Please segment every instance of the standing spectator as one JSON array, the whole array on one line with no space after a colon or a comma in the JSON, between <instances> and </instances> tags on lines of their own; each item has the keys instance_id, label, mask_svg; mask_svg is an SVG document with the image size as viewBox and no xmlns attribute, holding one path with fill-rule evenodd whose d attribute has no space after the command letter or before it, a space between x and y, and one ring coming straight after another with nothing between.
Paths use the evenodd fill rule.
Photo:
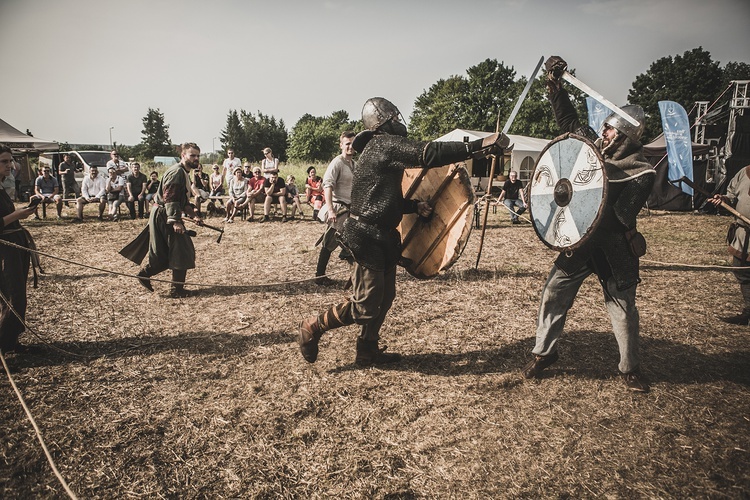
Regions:
<instances>
[{"instance_id":1,"label":"standing spectator","mask_svg":"<svg viewBox=\"0 0 750 500\"><path fill-rule=\"evenodd\" d=\"M145 198L148 203L152 203L157 192L160 182L158 178L158 172L152 171L150 175L150 178L147 184L146 189L147 190ZM150 210L150 204L149 206L149 212Z\"/></svg>"},{"instance_id":2,"label":"standing spectator","mask_svg":"<svg viewBox=\"0 0 750 500\"><path fill-rule=\"evenodd\" d=\"M89 176L84 178L81 188L81 196L77 201L77 215L76 222L83 222L83 213L84 205L91 203L99 203L99 208L98 219L102 220L107 201L106 190L106 179L99 175L97 166L91 166L89 170Z\"/></svg>"},{"instance_id":3,"label":"standing spectator","mask_svg":"<svg viewBox=\"0 0 750 500\"><path fill-rule=\"evenodd\" d=\"M253 177L253 175L252 166L250 162L245 162L243 166L243 176L247 179L249 179Z\"/></svg>"},{"instance_id":4,"label":"standing spectator","mask_svg":"<svg viewBox=\"0 0 750 500\"><path fill-rule=\"evenodd\" d=\"M264 216L262 222L269 221L270 208L272 203L277 203L280 205L282 212L282 222L287 222L286 186L284 180L278 177L278 172L271 174L270 178L266 179L264 185L265 196L264 207Z\"/></svg>"},{"instance_id":5,"label":"standing spectator","mask_svg":"<svg viewBox=\"0 0 750 500\"><path fill-rule=\"evenodd\" d=\"M237 212L237 211L242 209L247 205L248 201L247 193L248 189L248 180L243 176L241 167L236 167L234 173L235 177L230 181L229 190L229 199L226 208L227 216L223 222L232 223Z\"/></svg>"},{"instance_id":6,"label":"standing spectator","mask_svg":"<svg viewBox=\"0 0 750 500\"><path fill-rule=\"evenodd\" d=\"M107 200L109 208L108 214L114 222L119 220L119 207L124 202L125 198L126 184L122 177L117 174L117 171L113 166L108 169L109 178L107 179L106 186Z\"/></svg>"},{"instance_id":7,"label":"standing spectator","mask_svg":"<svg viewBox=\"0 0 750 500\"><path fill-rule=\"evenodd\" d=\"M311 166L307 169L306 192L306 198L307 202L313 209L313 219L317 219L319 211L325 203L325 197L321 178L317 174L315 167Z\"/></svg>"},{"instance_id":8,"label":"standing spectator","mask_svg":"<svg viewBox=\"0 0 750 500\"><path fill-rule=\"evenodd\" d=\"M234 177L234 171L237 167L241 167L241 160L235 157L235 151L231 148L226 151L228 156L223 163L223 169L222 174L226 180L227 188L229 188L229 184Z\"/></svg>"},{"instance_id":9,"label":"standing spectator","mask_svg":"<svg viewBox=\"0 0 750 500\"><path fill-rule=\"evenodd\" d=\"M4 300L0 302L0 352L5 353L22 349L17 340L25 328L24 324L27 301L27 295L26 291L28 274L30 266L30 253L21 248L17 248L6 245L0 245L0 292L18 314L20 319L11 311ZM13 202L4 190L0 188L0 239L13 244L26 248L30 247L29 235L20 224L19 220L26 219L34 212L34 208L23 208L16 210ZM11 149L4 145L0 144L0 181L4 181L10 174L13 161Z\"/></svg>"},{"instance_id":10,"label":"standing spectator","mask_svg":"<svg viewBox=\"0 0 750 500\"><path fill-rule=\"evenodd\" d=\"M17 175L16 168L17 163L13 160L11 160L11 164L8 175L3 179L1 184L3 190L7 193L11 200L15 200L17 191L16 186L16 179Z\"/></svg>"},{"instance_id":11,"label":"standing spectator","mask_svg":"<svg viewBox=\"0 0 750 500\"><path fill-rule=\"evenodd\" d=\"M526 209L526 204L522 181L518 180L516 171L509 172L509 178L503 185L502 190L498 198L498 202L504 204L510 212L512 224L520 224L519 217ZM518 210L513 210L518 206Z\"/></svg>"},{"instance_id":12,"label":"standing spectator","mask_svg":"<svg viewBox=\"0 0 750 500\"><path fill-rule=\"evenodd\" d=\"M138 203L137 218L144 218L144 209L148 178L140 170L140 164L135 161L132 165L132 171L127 177L126 189L127 191L127 204L130 214L131 219L136 219L136 209L135 204Z\"/></svg>"},{"instance_id":13,"label":"standing spectator","mask_svg":"<svg viewBox=\"0 0 750 500\"><path fill-rule=\"evenodd\" d=\"M292 206L290 219L294 219L297 210L299 210L301 218L305 216L302 210L298 190L295 183L296 179L293 175L288 175L286 181L286 189L287 187L286 200L287 204Z\"/></svg>"},{"instance_id":14,"label":"standing spectator","mask_svg":"<svg viewBox=\"0 0 750 500\"><path fill-rule=\"evenodd\" d=\"M341 154L332 160L325 172L323 180L323 185L327 207L327 221L328 226L321 240L321 249L316 269L316 283L320 285L331 285L335 282L326 276L326 269L331 255L338 245L337 235L343 231L344 224L349 215L354 165L353 155L354 157L353 143L355 134L348 130L340 135L340 146Z\"/></svg>"},{"instance_id":15,"label":"standing spectator","mask_svg":"<svg viewBox=\"0 0 750 500\"><path fill-rule=\"evenodd\" d=\"M63 186L63 198L66 199L72 193L73 197L80 196L80 189L76 181L75 176L76 171L80 171L81 169L77 169L69 153L63 153L63 162L59 165L58 170Z\"/></svg>"},{"instance_id":16,"label":"standing spectator","mask_svg":"<svg viewBox=\"0 0 750 500\"><path fill-rule=\"evenodd\" d=\"M267 147L262 150L265 156L261 163L261 167L265 178L269 179L272 173L279 174L279 160L273 156L271 148Z\"/></svg>"},{"instance_id":17,"label":"standing spectator","mask_svg":"<svg viewBox=\"0 0 750 500\"><path fill-rule=\"evenodd\" d=\"M51 175L51 171L49 167L43 167L42 171L42 175L37 178L35 182L35 194L32 198L40 198L42 203L47 204L55 202L57 211L57 219L61 218L62 204L62 199L59 193L59 185L57 180ZM38 218L38 205L35 209L35 218Z\"/></svg>"},{"instance_id":18,"label":"standing spectator","mask_svg":"<svg viewBox=\"0 0 750 500\"><path fill-rule=\"evenodd\" d=\"M111 158L107 163L106 167L108 172L110 168L114 168L117 175L121 177L123 185L126 184L127 180L126 178L129 170L127 163L121 161L119 153L115 150L112 150L110 154Z\"/></svg>"},{"instance_id":19,"label":"standing spectator","mask_svg":"<svg viewBox=\"0 0 750 500\"><path fill-rule=\"evenodd\" d=\"M209 196L209 176L204 172L201 164L198 164L196 168L193 171L191 177L191 191L195 198L196 213L201 217L201 211L200 209L202 202L208 200Z\"/></svg>"},{"instance_id":20,"label":"standing spectator","mask_svg":"<svg viewBox=\"0 0 750 500\"><path fill-rule=\"evenodd\" d=\"M253 177L248 180L248 192L249 214L247 221L252 223L254 220L255 203L264 203L266 196L264 186L266 180L262 175L261 167L253 167Z\"/></svg>"},{"instance_id":21,"label":"standing spectator","mask_svg":"<svg viewBox=\"0 0 750 500\"><path fill-rule=\"evenodd\" d=\"M21 163L15 160L12 161L11 174L15 181L15 193L16 197L20 202L21 179Z\"/></svg>"},{"instance_id":22,"label":"standing spectator","mask_svg":"<svg viewBox=\"0 0 750 500\"><path fill-rule=\"evenodd\" d=\"M149 222L149 246L148 263L138 274L141 284L150 291L153 291L150 277L168 269L172 269L172 282L169 298L181 298L193 296L196 292L184 288L188 269L195 268L195 249L191 238L187 233L182 218L184 212L189 218L195 215L193 205L189 203L189 188L188 173L199 164L200 148L194 143L184 143L181 147L181 162L169 168L163 176L156 198L157 207L151 211ZM196 223L202 226L202 220L198 217L193 217Z\"/></svg>"}]
</instances>

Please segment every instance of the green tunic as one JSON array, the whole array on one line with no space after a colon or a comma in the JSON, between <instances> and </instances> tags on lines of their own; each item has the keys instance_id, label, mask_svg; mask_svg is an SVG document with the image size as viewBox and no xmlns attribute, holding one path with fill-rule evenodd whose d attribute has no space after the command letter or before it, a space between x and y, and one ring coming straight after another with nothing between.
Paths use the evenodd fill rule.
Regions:
<instances>
[{"instance_id":1,"label":"green tunic","mask_svg":"<svg viewBox=\"0 0 750 500\"><path fill-rule=\"evenodd\" d=\"M191 238L186 234L177 234L173 231L172 223L182 221L182 216L185 206L189 204L189 188L190 184L187 173L181 162L168 169L164 175L158 189L155 199L157 203L150 213L149 228L150 241L149 248L149 265L155 273L168 269L177 270L193 269L195 265L195 249Z\"/></svg>"}]
</instances>

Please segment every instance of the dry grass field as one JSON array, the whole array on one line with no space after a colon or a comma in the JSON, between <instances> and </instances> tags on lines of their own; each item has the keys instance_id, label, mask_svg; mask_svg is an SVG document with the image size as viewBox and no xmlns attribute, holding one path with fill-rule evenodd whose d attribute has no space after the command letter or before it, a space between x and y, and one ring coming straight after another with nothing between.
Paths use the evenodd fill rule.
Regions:
<instances>
[{"instance_id":1,"label":"dry grass field","mask_svg":"<svg viewBox=\"0 0 750 500\"><path fill-rule=\"evenodd\" d=\"M24 342L39 346L38 353L6 356L13 375L42 431L59 470L81 498L750 498L750 329L721 323L716 316L739 311L739 287L727 271L643 263L639 300L644 369L653 390L644 395L626 393L617 374L617 348L596 279L589 278L570 313L560 348L561 359L540 380L524 381L517 371L530 358L539 293L555 255L540 243L530 225L510 226L506 213L491 214L479 270L473 271L480 233L475 229L462 259L450 270L431 281L420 281L399 270L398 297L381 333L390 350L404 354L403 363L383 369L354 366L355 327L340 328L323 338L317 364L304 362L295 341L299 320L345 298L346 265L334 258L330 267L340 286L322 289L310 281L279 283L310 278L317 258L315 243L324 226L305 221L229 224L220 245L212 231L197 229L198 268L187 275L189 281L201 284L199 297L168 300L166 283L155 283L157 293L147 294L133 279L46 258L39 289L29 289L28 321L39 336L26 332ZM0 383L0 498L61 498L65 496L6 377ZM138 269L116 253L144 226L144 221L98 222L92 218L79 225L51 220L25 222L43 252L101 268L132 274ZM651 213L638 221L650 245L646 260L695 265L726 265L726 217Z\"/></svg>"}]
</instances>

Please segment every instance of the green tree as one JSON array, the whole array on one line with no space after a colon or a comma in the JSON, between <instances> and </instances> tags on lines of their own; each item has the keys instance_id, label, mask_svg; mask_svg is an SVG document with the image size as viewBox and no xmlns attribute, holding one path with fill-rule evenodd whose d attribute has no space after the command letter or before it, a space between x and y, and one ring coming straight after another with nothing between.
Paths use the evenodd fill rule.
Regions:
<instances>
[{"instance_id":1,"label":"green tree","mask_svg":"<svg viewBox=\"0 0 750 500\"><path fill-rule=\"evenodd\" d=\"M227 117L227 123L225 128L221 133L220 140L226 157L226 149L234 149L237 157L241 158L245 148L244 141L244 135L239 116L236 110L230 110Z\"/></svg>"},{"instance_id":2,"label":"green tree","mask_svg":"<svg viewBox=\"0 0 750 500\"><path fill-rule=\"evenodd\" d=\"M461 76L451 76L447 80L441 79L417 97L409 122L409 135L417 139L424 140L431 140L456 128L470 128L468 124L464 124L462 120L465 115L464 106L465 96L468 92L468 84L465 78Z\"/></svg>"},{"instance_id":3,"label":"green tree","mask_svg":"<svg viewBox=\"0 0 750 500\"><path fill-rule=\"evenodd\" d=\"M670 100L679 103L687 110L691 110L696 101L713 101L722 91L723 72L718 63L712 60L710 53L699 47L686 52L682 55L663 57L652 63L648 71L637 76L628 95L628 102L642 106L646 114L646 125L643 141L648 142L661 133L661 119L658 106L659 100Z\"/></svg>"},{"instance_id":4,"label":"green tree","mask_svg":"<svg viewBox=\"0 0 750 500\"><path fill-rule=\"evenodd\" d=\"M490 132L496 129L499 115L501 129L511 112L527 81L524 77L516 80L514 70L491 58L467 69L467 76L453 76L438 81L416 99L410 121L410 133L413 137L424 140L431 140L456 128ZM553 137L557 135L551 108L546 99L546 93L542 81L534 83L509 132L540 137Z\"/></svg>"},{"instance_id":5,"label":"green tree","mask_svg":"<svg viewBox=\"0 0 750 500\"><path fill-rule=\"evenodd\" d=\"M157 109L149 108L147 114L143 119L142 142L137 146L136 150L139 156L146 159L150 159L156 156L169 156L174 154L174 148L171 142L168 131L170 126L165 123L164 115Z\"/></svg>"},{"instance_id":6,"label":"green tree","mask_svg":"<svg viewBox=\"0 0 750 500\"><path fill-rule=\"evenodd\" d=\"M240 119L244 139L243 144L247 147L243 152L243 157L250 161L257 162L264 158L262 151L265 147L269 147L274 151L274 156L285 162L287 156L287 151L288 133L282 120L277 121L273 116L266 115L258 111L257 117L251 113L241 110Z\"/></svg>"},{"instance_id":7,"label":"green tree","mask_svg":"<svg viewBox=\"0 0 750 500\"><path fill-rule=\"evenodd\" d=\"M750 64L742 62L730 62L723 68L722 91L728 87L731 81L742 80L750 80Z\"/></svg>"},{"instance_id":8,"label":"green tree","mask_svg":"<svg viewBox=\"0 0 750 500\"><path fill-rule=\"evenodd\" d=\"M289 147L288 151L289 157L299 161L316 162L314 161L327 162L339 154L339 135L346 130L356 131L362 127L359 123L349 120L348 112L341 110L333 113L329 116L318 117L306 114L301 117L292 129L289 138Z\"/></svg>"}]
</instances>

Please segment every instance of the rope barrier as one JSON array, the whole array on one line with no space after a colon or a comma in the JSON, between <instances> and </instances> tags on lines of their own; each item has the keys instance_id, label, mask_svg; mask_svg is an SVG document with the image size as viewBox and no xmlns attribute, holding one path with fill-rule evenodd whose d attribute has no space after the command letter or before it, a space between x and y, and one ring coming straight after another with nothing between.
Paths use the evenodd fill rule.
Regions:
<instances>
[{"instance_id":1,"label":"rope barrier","mask_svg":"<svg viewBox=\"0 0 750 500\"><path fill-rule=\"evenodd\" d=\"M41 445L45 455L55 475L68 495L72 499L77 500L77 496L71 489L57 468L55 463L45 443L39 428L12 376L1 349L0 352L0 359L13 389L21 404L27 417L31 423L38 440ZM2 292L0 295L5 303L9 305L9 302Z\"/></svg>"},{"instance_id":2,"label":"rope barrier","mask_svg":"<svg viewBox=\"0 0 750 500\"><path fill-rule=\"evenodd\" d=\"M258 284L235 284L229 285L218 283L178 282L163 278L149 277L148 279L152 281L200 287L216 287L233 288L244 287L253 288L268 287L292 284L297 284L312 281L323 276L317 276L309 278ZM114 275L138 279L143 278L134 274L130 274L81 263L60 257L37 250L28 248L2 239L0 239L0 243L10 247L26 251L70 264L89 269ZM335 276L349 272L349 270L343 270L323 275L327 277Z\"/></svg>"}]
</instances>

